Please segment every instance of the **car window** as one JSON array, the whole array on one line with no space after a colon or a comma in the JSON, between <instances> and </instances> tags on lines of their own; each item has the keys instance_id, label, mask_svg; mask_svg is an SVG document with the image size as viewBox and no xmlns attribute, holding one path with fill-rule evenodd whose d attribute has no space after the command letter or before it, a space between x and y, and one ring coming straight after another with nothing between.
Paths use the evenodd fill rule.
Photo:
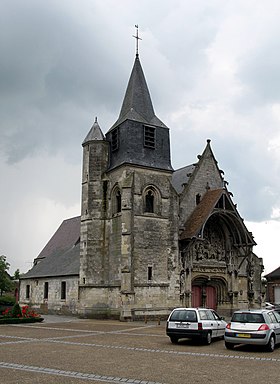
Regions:
<instances>
[{"instance_id":1,"label":"car window","mask_svg":"<svg viewBox=\"0 0 280 384\"><path fill-rule=\"evenodd\" d=\"M269 318L271 323L276 323L277 321L275 316L273 312L269 312L268 315Z\"/></svg>"},{"instance_id":2,"label":"car window","mask_svg":"<svg viewBox=\"0 0 280 384\"><path fill-rule=\"evenodd\" d=\"M207 315L207 311L205 310L199 310L199 316L201 320L207 320L208 319Z\"/></svg>"},{"instance_id":3,"label":"car window","mask_svg":"<svg viewBox=\"0 0 280 384\"><path fill-rule=\"evenodd\" d=\"M220 316L214 311L211 311L213 315L215 320L221 320Z\"/></svg>"},{"instance_id":4,"label":"car window","mask_svg":"<svg viewBox=\"0 0 280 384\"><path fill-rule=\"evenodd\" d=\"M237 313L233 314L232 321L233 322L254 323L263 323L264 321L263 315L262 314L258 314L246 312L244 313Z\"/></svg>"},{"instance_id":5,"label":"car window","mask_svg":"<svg viewBox=\"0 0 280 384\"><path fill-rule=\"evenodd\" d=\"M196 322L197 320L196 312L193 310L177 310L173 312L170 317L170 321L183 321L192 322Z\"/></svg>"},{"instance_id":6,"label":"car window","mask_svg":"<svg viewBox=\"0 0 280 384\"><path fill-rule=\"evenodd\" d=\"M276 318L277 322L280 322L280 314L279 313L275 311L274 314Z\"/></svg>"},{"instance_id":7,"label":"car window","mask_svg":"<svg viewBox=\"0 0 280 384\"><path fill-rule=\"evenodd\" d=\"M212 312L213 311L207 311L207 318L210 320L214 320L214 316Z\"/></svg>"}]
</instances>

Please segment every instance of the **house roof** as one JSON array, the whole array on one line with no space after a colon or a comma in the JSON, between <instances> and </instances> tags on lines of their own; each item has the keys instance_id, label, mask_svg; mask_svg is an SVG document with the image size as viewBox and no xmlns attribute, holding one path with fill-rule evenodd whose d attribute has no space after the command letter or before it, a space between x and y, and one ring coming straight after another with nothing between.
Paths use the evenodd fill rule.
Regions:
<instances>
[{"instance_id":1,"label":"house roof","mask_svg":"<svg viewBox=\"0 0 280 384\"><path fill-rule=\"evenodd\" d=\"M144 123L145 124L150 124L166 128L165 124L156 116L154 110L149 91L138 55L136 55L134 65L130 77L123 102L118 120L115 123L110 130L114 129L117 126L126 120L136 120Z\"/></svg>"},{"instance_id":2,"label":"house roof","mask_svg":"<svg viewBox=\"0 0 280 384\"><path fill-rule=\"evenodd\" d=\"M34 267L20 278L33 278L57 276L75 275L79 275L80 235L80 216L64 220L58 229L34 261Z\"/></svg>"},{"instance_id":3,"label":"house roof","mask_svg":"<svg viewBox=\"0 0 280 384\"><path fill-rule=\"evenodd\" d=\"M175 189L179 194L182 193L183 189L184 189L184 185L188 183L190 176L194 170L196 165L192 164L190 165L189 165L174 171L172 175L172 184Z\"/></svg>"},{"instance_id":4,"label":"house roof","mask_svg":"<svg viewBox=\"0 0 280 384\"><path fill-rule=\"evenodd\" d=\"M204 196L201 201L196 207L185 224L186 229L182 232L180 236L181 240L191 238L198 235L199 232L203 225L214 208L217 202L225 190L221 189L217 189L215 190L208 190Z\"/></svg>"},{"instance_id":5,"label":"house roof","mask_svg":"<svg viewBox=\"0 0 280 384\"><path fill-rule=\"evenodd\" d=\"M269 279L272 278L280 278L280 267L278 267L278 268L266 275L264 276Z\"/></svg>"}]
</instances>

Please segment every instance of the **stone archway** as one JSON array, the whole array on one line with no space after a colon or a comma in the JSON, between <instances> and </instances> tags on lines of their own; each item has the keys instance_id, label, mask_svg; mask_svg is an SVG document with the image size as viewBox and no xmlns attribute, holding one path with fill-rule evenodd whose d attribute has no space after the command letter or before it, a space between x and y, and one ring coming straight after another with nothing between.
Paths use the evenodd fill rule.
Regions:
<instances>
[{"instance_id":1,"label":"stone archway","mask_svg":"<svg viewBox=\"0 0 280 384\"><path fill-rule=\"evenodd\" d=\"M216 310L222 303L226 301L227 295L227 282L221 277L217 276L213 277L205 276L199 276L192 280L192 307L203 307L212 308Z\"/></svg>"}]
</instances>

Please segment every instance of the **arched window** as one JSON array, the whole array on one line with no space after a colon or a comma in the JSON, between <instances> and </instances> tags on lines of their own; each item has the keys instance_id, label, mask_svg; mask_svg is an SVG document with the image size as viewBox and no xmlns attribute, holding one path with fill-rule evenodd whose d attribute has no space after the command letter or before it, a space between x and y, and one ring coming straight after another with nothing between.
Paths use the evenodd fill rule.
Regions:
<instances>
[{"instance_id":1,"label":"arched window","mask_svg":"<svg viewBox=\"0 0 280 384\"><path fill-rule=\"evenodd\" d=\"M120 190L117 190L115 198L116 198L116 213L122 212L121 211L121 195Z\"/></svg>"},{"instance_id":2,"label":"arched window","mask_svg":"<svg viewBox=\"0 0 280 384\"><path fill-rule=\"evenodd\" d=\"M161 209L161 200L159 191L153 186L147 186L143 191L143 209L144 213L151 213L155 214L160 215Z\"/></svg>"},{"instance_id":3,"label":"arched window","mask_svg":"<svg viewBox=\"0 0 280 384\"><path fill-rule=\"evenodd\" d=\"M113 189L111 197L112 205L112 213L113 215L121 212L122 198L121 192L119 187L117 186Z\"/></svg>"},{"instance_id":4,"label":"arched window","mask_svg":"<svg viewBox=\"0 0 280 384\"><path fill-rule=\"evenodd\" d=\"M152 191L153 190L148 190L145 196L145 212L154 213L154 195Z\"/></svg>"}]
</instances>

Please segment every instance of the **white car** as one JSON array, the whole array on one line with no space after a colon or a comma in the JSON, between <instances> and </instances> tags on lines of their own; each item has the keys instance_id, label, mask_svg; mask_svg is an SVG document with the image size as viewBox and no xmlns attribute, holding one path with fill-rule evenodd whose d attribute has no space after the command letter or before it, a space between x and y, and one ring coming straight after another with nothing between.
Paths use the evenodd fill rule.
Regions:
<instances>
[{"instance_id":1,"label":"white car","mask_svg":"<svg viewBox=\"0 0 280 384\"><path fill-rule=\"evenodd\" d=\"M225 338L225 345L227 349L233 349L235 345L240 344L262 345L266 347L267 350L272 352L274 349L276 344L280 344L280 316L276 311L264 309L254 310L247 309L249 310L241 310L234 312L231 321L227 325L224 340Z\"/></svg>"},{"instance_id":2,"label":"white car","mask_svg":"<svg viewBox=\"0 0 280 384\"><path fill-rule=\"evenodd\" d=\"M212 338L224 338L225 328L227 323L212 309L200 308L176 308L169 315L166 326L166 334L169 336L172 343L177 343L179 339L185 338L198 339L210 345Z\"/></svg>"}]
</instances>

